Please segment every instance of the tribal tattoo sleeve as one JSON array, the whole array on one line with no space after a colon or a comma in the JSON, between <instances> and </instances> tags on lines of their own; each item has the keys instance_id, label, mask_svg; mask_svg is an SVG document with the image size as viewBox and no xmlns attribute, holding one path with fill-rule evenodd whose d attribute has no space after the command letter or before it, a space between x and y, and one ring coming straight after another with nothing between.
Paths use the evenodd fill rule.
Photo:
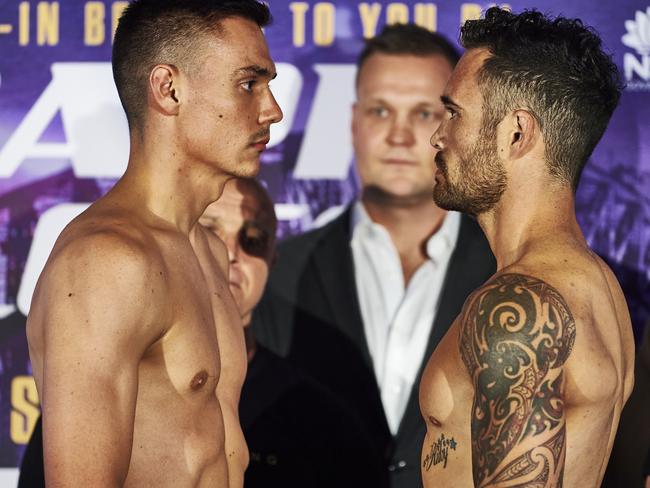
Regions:
<instances>
[{"instance_id":1,"label":"tribal tattoo sleeve","mask_svg":"<svg viewBox=\"0 0 650 488\"><path fill-rule=\"evenodd\" d=\"M574 343L576 331L575 323L566 303L557 290L539 279L519 274L508 274L497 277L475 292L468 300L461 315L460 344L462 359L472 379L475 392L471 420L473 478L476 487L562 487L566 445L566 434L563 395L563 366L570 354Z\"/></svg>"}]
</instances>

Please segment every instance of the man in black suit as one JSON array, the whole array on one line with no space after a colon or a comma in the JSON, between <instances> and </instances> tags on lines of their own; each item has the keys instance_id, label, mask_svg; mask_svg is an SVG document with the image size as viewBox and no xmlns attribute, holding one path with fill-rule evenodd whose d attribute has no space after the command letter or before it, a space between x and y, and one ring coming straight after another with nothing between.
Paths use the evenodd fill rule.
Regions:
<instances>
[{"instance_id":1,"label":"man in black suit","mask_svg":"<svg viewBox=\"0 0 650 488\"><path fill-rule=\"evenodd\" d=\"M362 187L361 198L330 224L282 243L263 299L256 310L253 325L260 342L288 359L339 395L359 415L390 476L390 487L420 487L420 452L426 429L418 408L418 386L424 364L455 317L469 293L495 272L494 258L477 223L457 213L443 211L432 202L435 149L428 143L445 112L439 98L459 56L451 44L440 36L410 24L386 27L380 35L368 41L359 59L352 129L357 168Z\"/></svg>"}]
</instances>

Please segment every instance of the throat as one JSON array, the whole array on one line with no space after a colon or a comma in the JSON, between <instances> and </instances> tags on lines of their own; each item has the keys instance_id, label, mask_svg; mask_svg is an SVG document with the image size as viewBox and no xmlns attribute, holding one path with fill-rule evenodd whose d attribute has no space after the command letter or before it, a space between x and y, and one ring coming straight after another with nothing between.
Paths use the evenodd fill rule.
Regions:
<instances>
[{"instance_id":1,"label":"throat","mask_svg":"<svg viewBox=\"0 0 650 488\"><path fill-rule=\"evenodd\" d=\"M400 254L400 260L404 281L404 286L407 287L411 279L419 267L428 259L427 256L418 249L413 252L407 255Z\"/></svg>"}]
</instances>

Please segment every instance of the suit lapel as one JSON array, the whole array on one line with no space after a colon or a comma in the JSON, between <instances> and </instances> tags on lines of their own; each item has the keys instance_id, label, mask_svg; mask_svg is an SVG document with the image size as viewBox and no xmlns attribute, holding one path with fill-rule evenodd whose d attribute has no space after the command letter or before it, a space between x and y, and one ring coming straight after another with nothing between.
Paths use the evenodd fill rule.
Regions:
<instances>
[{"instance_id":1,"label":"suit lapel","mask_svg":"<svg viewBox=\"0 0 650 488\"><path fill-rule=\"evenodd\" d=\"M350 244L350 206L344 213L332 223L329 231L325 233L313 255L314 263L317 269L317 274L321 280L323 289L336 325L357 345L368 367L373 370L372 362L365 334L357 295L352 254Z\"/></svg>"},{"instance_id":2,"label":"suit lapel","mask_svg":"<svg viewBox=\"0 0 650 488\"><path fill-rule=\"evenodd\" d=\"M477 223L466 216L462 216L456 248L452 254L441 293L438 309L428 341L424 357L410 395L406 410L397 434L398 438L412 437L412 442L423 442L416 438L421 426L418 398L421 375L428 359L460 311L467 296L494 272L495 262L486 240ZM323 292L336 326L356 344L370 371L374 370L365 334L357 295L352 254L350 244L350 207L345 213L332 222L324 232L313 253L312 257Z\"/></svg>"}]
</instances>

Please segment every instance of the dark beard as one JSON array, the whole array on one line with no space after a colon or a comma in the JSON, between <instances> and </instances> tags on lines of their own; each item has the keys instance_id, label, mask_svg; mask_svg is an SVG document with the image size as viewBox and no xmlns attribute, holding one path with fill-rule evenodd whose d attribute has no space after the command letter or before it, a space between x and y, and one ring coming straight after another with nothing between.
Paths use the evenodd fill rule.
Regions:
<instances>
[{"instance_id":1,"label":"dark beard","mask_svg":"<svg viewBox=\"0 0 650 488\"><path fill-rule=\"evenodd\" d=\"M490 142L495 138L488 138L482 134L477 143L466 155L460 155L458 159L459 173L463 179L452 184L448 177L448 169L441 150L435 156L436 163L442 174L443 178L438 180L433 190L433 198L436 204L443 209L459 211L475 217L492 209L499 201L507 186L507 179L504 168L497 158L496 145Z\"/></svg>"}]
</instances>

